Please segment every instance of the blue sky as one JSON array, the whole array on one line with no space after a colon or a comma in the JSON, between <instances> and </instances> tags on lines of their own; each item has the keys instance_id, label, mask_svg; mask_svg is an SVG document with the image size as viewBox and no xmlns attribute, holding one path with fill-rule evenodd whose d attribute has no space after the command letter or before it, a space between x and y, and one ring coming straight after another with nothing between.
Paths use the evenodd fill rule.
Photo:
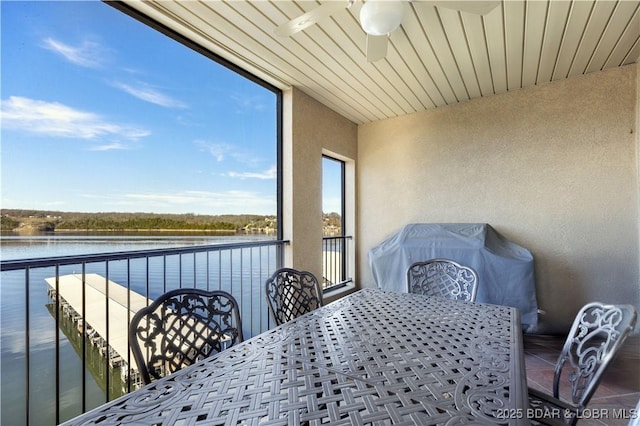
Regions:
<instances>
[{"instance_id":1,"label":"blue sky","mask_svg":"<svg viewBox=\"0 0 640 426\"><path fill-rule=\"evenodd\" d=\"M14 2L1 0L1 97L2 119L1 147L2 207L91 212L111 211L206 214L276 214L276 95L99 1Z\"/></svg>"}]
</instances>

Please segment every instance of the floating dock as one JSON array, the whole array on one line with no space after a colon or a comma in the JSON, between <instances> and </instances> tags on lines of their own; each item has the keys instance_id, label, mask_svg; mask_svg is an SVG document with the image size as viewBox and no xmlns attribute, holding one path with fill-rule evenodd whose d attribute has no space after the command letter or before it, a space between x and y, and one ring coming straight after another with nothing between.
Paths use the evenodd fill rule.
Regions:
<instances>
[{"instance_id":1,"label":"floating dock","mask_svg":"<svg viewBox=\"0 0 640 426\"><path fill-rule=\"evenodd\" d=\"M60 306L65 314L72 318L76 324L80 333L85 330L92 343L98 347L104 356L108 356L111 367L117 367L131 359L132 374L137 376L137 367L132 353L129 355L128 337L129 321L138 310L151 304L152 300L145 297L97 274L71 274L58 277L56 286L56 276L44 279L49 286L49 295L54 299L59 298ZM128 369L123 369L123 378L128 377Z\"/></svg>"}]
</instances>

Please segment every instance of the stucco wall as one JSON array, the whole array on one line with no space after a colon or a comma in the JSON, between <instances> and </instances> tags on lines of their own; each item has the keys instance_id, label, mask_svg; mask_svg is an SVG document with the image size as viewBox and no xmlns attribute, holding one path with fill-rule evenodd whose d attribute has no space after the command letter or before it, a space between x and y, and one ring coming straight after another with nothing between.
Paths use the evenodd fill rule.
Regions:
<instances>
[{"instance_id":1,"label":"stucco wall","mask_svg":"<svg viewBox=\"0 0 640 426\"><path fill-rule=\"evenodd\" d=\"M636 139L636 163L637 179L636 184L638 191L636 194L636 198L638 205L638 230L639 252L640 250L640 65L636 64L636 108L635 112L636 120L636 124L634 132ZM636 286L636 301L640 300L640 284ZM640 320L636 326L636 331L640 331ZM639 275L640 277L640 259L638 263ZM638 315L640 315L640 310L638 310ZM638 308L637 303L635 308Z\"/></svg>"},{"instance_id":2,"label":"stucco wall","mask_svg":"<svg viewBox=\"0 0 640 426\"><path fill-rule=\"evenodd\" d=\"M343 159L355 160L357 151L357 125L333 111L299 90L293 89L283 94L283 237L291 242L286 252L285 265L314 273L318 277L322 277L322 154L329 152Z\"/></svg>"},{"instance_id":3,"label":"stucco wall","mask_svg":"<svg viewBox=\"0 0 640 426\"><path fill-rule=\"evenodd\" d=\"M639 308L639 204L637 114L637 64L613 70L467 102L434 110L367 124L358 127L358 257L360 285L374 286L367 260L367 252L407 223L424 222L481 222L490 224L508 238L530 249L535 257L538 304L547 313L542 319L540 332L564 333L581 305L592 300L615 303L631 303Z\"/></svg>"}]
</instances>

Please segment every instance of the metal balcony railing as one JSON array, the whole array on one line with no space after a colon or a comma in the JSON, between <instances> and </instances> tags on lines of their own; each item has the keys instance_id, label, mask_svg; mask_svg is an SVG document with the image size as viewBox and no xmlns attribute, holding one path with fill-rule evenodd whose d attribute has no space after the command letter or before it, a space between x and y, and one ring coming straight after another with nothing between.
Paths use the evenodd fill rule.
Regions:
<instances>
[{"instance_id":1,"label":"metal balcony railing","mask_svg":"<svg viewBox=\"0 0 640 426\"><path fill-rule=\"evenodd\" d=\"M282 264L284 241L254 242L62 257L1 261L0 319L2 324L1 343L1 388L2 400L0 416L3 424L57 424L130 391L135 388L135 373L128 366L132 365L130 352L116 353L116 339L127 338L128 321L135 310L134 301L154 299L168 290L185 287L226 290L235 296L240 305L245 339L269 329L270 320L264 293L264 282Z\"/></svg>"},{"instance_id":2,"label":"metal balcony railing","mask_svg":"<svg viewBox=\"0 0 640 426\"><path fill-rule=\"evenodd\" d=\"M323 277L321 285L324 291L341 287L352 281L350 274L349 262L351 251L350 247L352 240L352 236L338 236L334 237L323 237Z\"/></svg>"},{"instance_id":3,"label":"metal balcony railing","mask_svg":"<svg viewBox=\"0 0 640 426\"><path fill-rule=\"evenodd\" d=\"M245 337L249 338L266 330L271 326L264 294L264 281L282 265L284 241L266 241L85 255L1 261L0 320L2 324L1 343L1 388L2 400L0 416L3 424L48 424L59 423L130 391L136 387L136 373L130 368L131 356L128 349L117 351L116 339L127 339L128 322L135 311L135 301L156 299L160 294L175 288L192 287L207 289L221 289L232 293L240 305ZM351 281L349 265L351 237L323 237L323 290L335 289Z\"/></svg>"}]
</instances>

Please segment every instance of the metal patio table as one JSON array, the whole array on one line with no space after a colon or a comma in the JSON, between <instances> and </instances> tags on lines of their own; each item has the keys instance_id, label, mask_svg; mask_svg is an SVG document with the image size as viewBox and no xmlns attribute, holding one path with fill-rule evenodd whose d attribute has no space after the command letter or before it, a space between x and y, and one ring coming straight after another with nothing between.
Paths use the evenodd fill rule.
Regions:
<instances>
[{"instance_id":1,"label":"metal patio table","mask_svg":"<svg viewBox=\"0 0 640 426\"><path fill-rule=\"evenodd\" d=\"M239 424L289 425L328 423L348 425L375 424L521 424L527 421L514 414L523 413L527 406L527 393L521 331L518 310L510 307L457 301L371 289L364 289L257 336L225 351L70 420L66 425L155 424L169 425L178 424L202 425Z\"/></svg>"}]
</instances>

